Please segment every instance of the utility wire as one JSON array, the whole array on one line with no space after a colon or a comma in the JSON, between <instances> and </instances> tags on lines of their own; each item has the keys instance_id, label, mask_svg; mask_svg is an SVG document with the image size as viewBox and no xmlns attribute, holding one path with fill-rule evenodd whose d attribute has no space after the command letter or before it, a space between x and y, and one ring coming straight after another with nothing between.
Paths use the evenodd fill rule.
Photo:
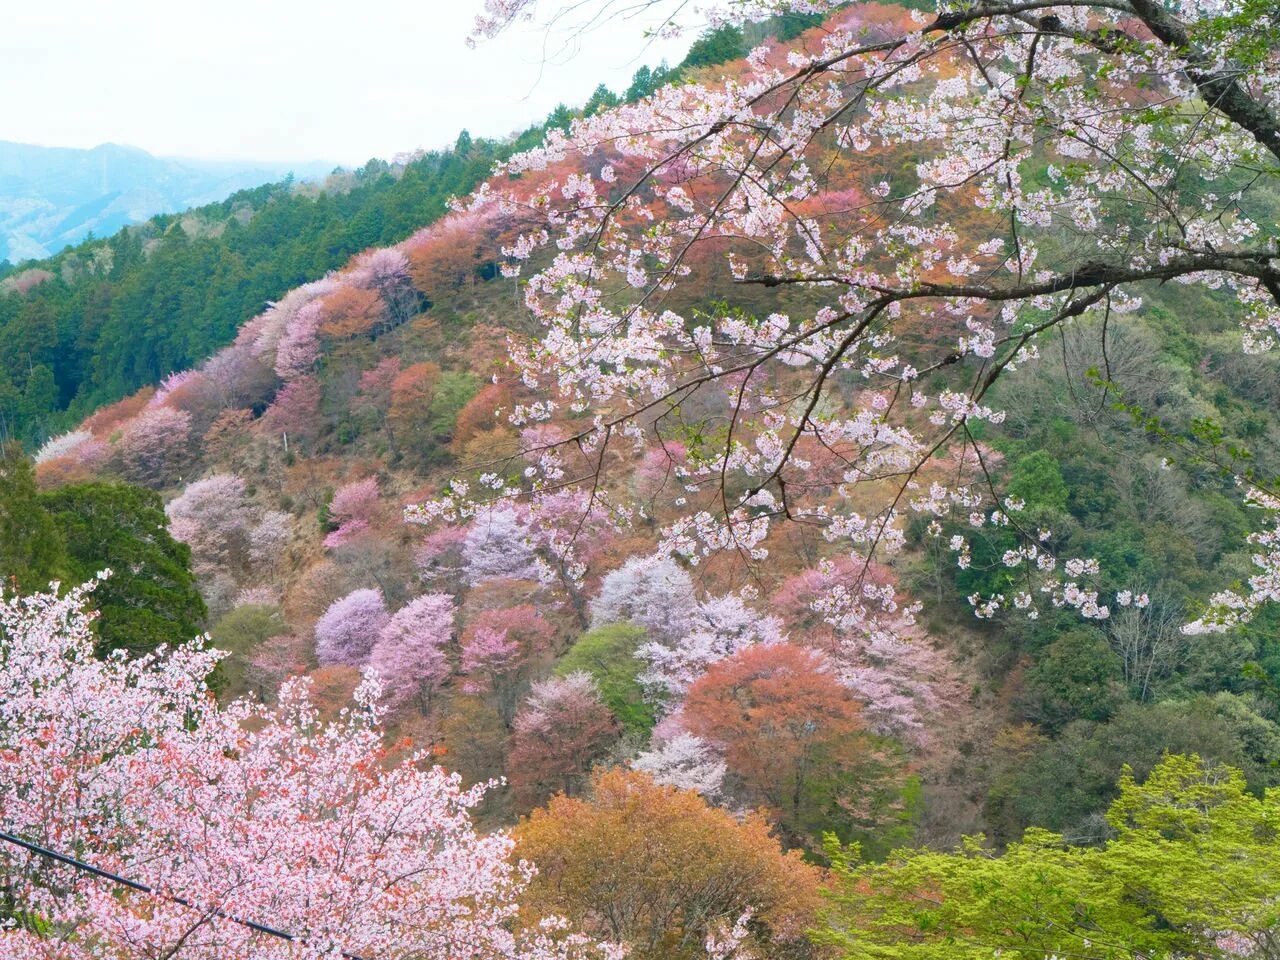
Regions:
<instances>
[{"instance_id":1,"label":"utility wire","mask_svg":"<svg viewBox=\"0 0 1280 960\"><path fill-rule=\"evenodd\" d=\"M47 858L79 870L137 891L152 895L192 910L201 909L185 898L159 891L148 885L116 874L70 856L44 847L7 832L0 830L0 840L24 849L31 853ZM232 914L213 906L207 911L213 916L230 921L255 931L290 942L301 942L301 938L282 930ZM342 951L340 955L345 960L366 960L358 955Z\"/></svg>"}]
</instances>

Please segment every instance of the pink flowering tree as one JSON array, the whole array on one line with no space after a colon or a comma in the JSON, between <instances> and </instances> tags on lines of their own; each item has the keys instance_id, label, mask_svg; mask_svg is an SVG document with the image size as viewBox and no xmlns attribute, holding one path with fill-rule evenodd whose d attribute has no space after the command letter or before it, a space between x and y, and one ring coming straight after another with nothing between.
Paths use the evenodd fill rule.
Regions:
<instances>
[{"instance_id":1,"label":"pink flowering tree","mask_svg":"<svg viewBox=\"0 0 1280 960\"><path fill-rule=\"evenodd\" d=\"M484 512L477 516L467 534L462 555L467 582L472 586L494 579L538 579L539 573L528 525L522 522L512 508L502 508Z\"/></svg>"},{"instance_id":2,"label":"pink flowering tree","mask_svg":"<svg viewBox=\"0 0 1280 960\"><path fill-rule=\"evenodd\" d=\"M852 560L823 563L786 579L774 594L770 606L784 619L797 641L821 649L833 658L842 681L863 705L867 725L876 732L918 742L926 736L925 718L941 709L955 691L956 680L949 665L915 621L915 606L902 602L887 569L877 565L865 571L855 569ZM859 591L849 591L847 584L861 580Z\"/></svg>"},{"instance_id":3,"label":"pink flowering tree","mask_svg":"<svg viewBox=\"0 0 1280 960\"><path fill-rule=\"evenodd\" d=\"M293 529L293 517L285 511L268 510L260 513L258 520L249 534L249 558L255 570L271 569L276 564L291 538Z\"/></svg>"},{"instance_id":4,"label":"pink flowering tree","mask_svg":"<svg viewBox=\"0 0 1280 960\"><path fill-rule=\"evenodd\" d=\"M324 542L326 548L335 549L368 531L377 514L379 503L379 489L376 477L370 477L343 486L336 491L329 506L329 514L338 527L327 535Z\"/></svg>"},{"instance_id":5,"label":"pink flowering tree","mask_svg":"<svg viewBox=\"0 0 1280 960\"><path fill-rule=\"evenodd\" d=\"M272 433L279 435L282 444L287 448L290 443L296 444L311 440L316 434L320 425L320 410L321 392L319 384L313 376L301 376L286 383L276 394L261 418L264 427Z\"/></svg>"},{"instance_id":6,"label":"pink flowering tree","mask_svg":"<svg viewBox=\"0 0 1280 960\"><path fill-rule=\"evenodd\" d=\"M420 299L410 277L408 259L403 252L394 248L380 248L368 251L357 258L354 268L348 274L348 279L359 288L377 292L386 305L389 318L392 324L402 323L415 313L420 303Z\"/></svg>"},{"instance_id":7,"label":"pink flowering tree","mask_svg":"<svg viewBox=\"0 0 1280 960\"><path fill-rule=\"evenodd\" d=\"M389 755L379 726L376 685L360 689L358 705L332 724L320 721L304 680L287 683L273 708L239 701L221 709L208 694L203 680L219 657L197 643L131 660L95 656L86 590L0 600L0 803L6 831L152 888L133 890L7 845L0 851L9 916L28 920L0 926L0 954L13 960L112 958L116 960L221 960L228 957L411 957L555 960L594 955L594 944L551 926L514 934L517 899L533 870L512 857L513 841L504 833L479 834L469 817L487 785L463 791L458 780L418 755ZM297 938L292 944L250 929L245 922L263 923Z\"/></svg>"},{"instance_id":8,"label":"pink flowering tree","mask_svg":"<svg viewBox=\"0 0 1280 960\"><path fill-rule=\"evenodd\" d=\"M445 525L440 527L426 536L414 550L413 562L424 582L432 583L456 593L462 591L464 584L463 575L464 571L462 554L467 535L465 527Z\"/></svg>"},{"instance_id":9,"label":"pink flowering tree","mask_svg":"<svg viewBox=\"0 0 1280 960\"><path fill-rule=\"evenodd\" d=\"M279 352L280 345L298 312L311 303L333 292L339 284L331 277L326 278L294 288L277 302L269 304L266 310L241 327L236 337L235 346L249 348L254 356L267 367L274 368L281 359ZM287 360L281 365L289 373L291 365Z\"/></svg>"},{"instance_id":10,"label":"pink flowering tree","mask_svg":"<svg viewBox=\"0 0 1280 960\"><path fill-rule=\"evenodd\" d=\"M571 796L579 791L595 763L601 760L618 737L620 729L613 715L601 700L593 679L584 671L535 683L527 701L515 718L509 762L511 783L518 797L529 806L559 791Z\"/></svg>"},{"instance_id":11,"label":"pink flowering tree","mask_svg":"<svg viewBox=\"0 0 1280 960\"><path fill-rule=\"evenodd\" d=\"M540 579L545 583L557 585L569 599L580 625L585 628L590 624L584 584L589 570L614 543L618 520L602 499L595 500L583 490L568 489L540 499L530 506L522 505L520 515L527 527L528 542L534 551L534 561ZM542 443L551 438L537 438L545 431L534 431L532 442Z\"/></svg>"},{"instance_id":12,"label":"pink flowering tree","mask_svg":"<svg viewBox=\"0 0 1280 960\"><path fill-rule=\"evenodd\" d=\"M166 406L155 406L144 410L124 426L119 441L121 462L126 476L130 480L144 485L161 486L173 481L179 472L189 461L192 419L189 413Z\"/></svg>"},{"instance_id":13,"label":"pink flowering tree","mask_svg":"<svg viewBox=\"0 0 1280 960\"><path fill-rule=\"evenodd\" d=\"M446 594L424 594L412 600L390 617L380 631L371 651L368 667L380 677L389 705L398 706L416 700L424 711L429 711L433 696L450 675L447 647L453 635L456 612L453 598Z\"/></svg>"},{"instance_id":14,"label":"pink flowering tree","mask_svg":"<svg viewBox=\"0 0 1280 960\"><path fill-rule=\"evenodd\" d=\"M732 77L668 86L646 99L585 117L505 165L509 177L478 193L471 206L522 218L524 233L506 246L508 276L523 275L524 301L540 330L518 359L529 382L551 385L554 395L525 417L546 420L548 400L581 416L586 427L566 440L566 459L541 458L518 492L535 497L575 482L595 491L619 449L653 445L693 406L723 411L724 431L685 466L678 514L664 529L666 548L697 559L726 549L763 563L774 524L797 520L818 529L863 569L901 545L908 518L923 513L930 535L941 536L945 516L1011 527L1021 542L1006 558L1023 587L970 600L980 618L1068 607L1089 619L1106 619L1119 599L1100 593L1096 563L1053 557L1036 530L1021 530L997 484L986 477L975 433L1003 422L991 389L1013 369L1037 362L1040 346L1073 320L1140 310L1144 283L1182 284L1228 298L1243 350L1266 350L1280 331L1280 247L1266 192L1248 171L1273 170L1280 161L1279 52L1271 7L1249 0L1124 0L1060 5L1048 0L941 5L939 13L821 0L725 2L702 7L713 22L759 19L787 10L830 13L825 25L790 48L762 43ZM558 16L567 4L532 0L485 0L476 32L490 36L522 16ZM1203 630L1269 594L1264 587L1219 596L1218 611L1191 627ZM428 515L467 516L475 494L455 492L424 508ZM694 309L712 284L728 307L705 316ZM574 7L575 16L608 15L600 0Z\"/></svg>"},{"instance_id":15,"label":"pink flowering tree","mask_svg":"<svg viewBox=\"0 0 1280 960\"><path fill-rule=\"evenodd\" d=\"M289 318L280 334L276 349L275 371L283 380L291 380L308 373L320 357L320 327L325 317L320 301L312 301L301 308Z\"/></svg>"},{"instance_id":16,"label":"pink flowering tree","mask_svg":"<svg viewBox=\"0 0 1280 960\"><path fill-rule=\"evenodd\" d=\"M511 608L483 611L470 622L463 633L460 665L465 678L465 687L468 691L487 695L505 724L511 725L517 707L537 669L547 661L556 630L531 604L521 604Z\"/></svg>"},{"instance_id":17,"label":"pink flowering tree","mask_svg":"<svg viewBox=\"0 0 1280 960\"><path fill-rule=\"evenodd\" d=\"M708 667L750 645L780 643L786 638L780 620L752 609L739 596L731 594L699 600L691 577L677 562L666 556L633 557L603 578L599 592L590 605L593 626L626 621L645 628L649 638L636 652L645 667L639 678L650 696L670 709L677 706L685 691Z\"/></svg>"},{"instance_id":18,"label":"pink flowering tree","mask_svg":"<svg viewBox=\"0 0 1280 960\"><path fill-rule=\"evenodd\" d=\"M375 644L389 621L389 616L381 590L362 587L333 602L317 621L314 632L317 658L322 665L360 666L366 663Z\"/></svg>"}]
</instances>

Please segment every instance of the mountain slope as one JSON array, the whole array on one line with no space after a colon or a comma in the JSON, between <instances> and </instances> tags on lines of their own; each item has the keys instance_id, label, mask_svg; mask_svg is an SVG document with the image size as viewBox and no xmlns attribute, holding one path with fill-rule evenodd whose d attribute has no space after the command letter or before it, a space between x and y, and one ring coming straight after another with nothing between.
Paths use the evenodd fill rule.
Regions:
<instances>
[{"instance_id":1,"label":"mountain slope","mask_svg":"<svg viewBox=\"0 0 1280 960\"><path fill-rule=\"evenodd\" d=\"M152 216L219 201L237 191L276 180L289 171L302 179L326 174L333 165L320 163L301 164L209 162L160 158L136 148L106 143L90 149L51 147L0 141L0 259L14 263L46 257L81 241L90 233L104 236Z\"/></svg>"},{"instance_id":2,"label":"mountain slope","mask_svg":"<svg viewBox=\"0 0 1280 960\"><path fill-rule=\"evenodd\" d=\"M768 566L748 574L736 557L709 557L694 568L652 558L662 525L681 517L671 463L655 450L617 452L606 495L643 506L619 529L570 494L552 508L582 520L571 564L556 549L552 517L511 508L455 525L406 526L402 513L458 476L472 485L518 483L528 464L518 452L583 427L565 407L550 422L521 430L507 417L515 406L547 399L515 375L508 345L531 334L519 284L499 269L528 212L516 205L455 211L390 248L362 252L282 296L222 339L235 339L208 360L99 411L39 453L39 477L48 486L87 476L118 475L165 491L175 534L192 545L216 643L233 652L223 690L270 693L281 676L306 671L329 704L339 704L371 662L393 677L395 723L432 744L472 781L507 774L516 789L495 799L492 815L505 819L539 801L555 773L568 790L579 788L591 763L639 757L650 768L696 780L687 765L673 772L677 749L714 770L716 758L680 737L672 706L715 657L787 641L822 653L859 706L858 738L824 745L824 774L777 820L788 841L813 851L818 824L874 853L909 839L942 844L983 829L1004 842L1032 823L1090 838L1125 763L1145 772L1168 750L1201 753L1243 768L1256 789L1280 780L1280 724L1269 691L1280 677L1274 620L1263 619L1219 644L1195 643L1177 630L1198 598L1250 571L1243 538L1253 520L1220 475L1204 469L1169 469L1161 440L1111 404L1117 394L1158 416L1174 432L1205 422L1238 423L1262 451L1280 449L1276 356L1243 357L1229 298L1200 291L1145 288L1143 309L1109 318L1109 355L1100 359L1094 322L1082 319L1053 341L1053 362L1027 365L999 387L1004 428L977 429L993 484L1022 501L1064 556L1100 556L1109 590L1137 586L1152 600L1101 624L1052 610L1038 621L975 622L965 598L1007 589L1006 533L976 534L972 563L961 567L918 525L905 531L906 552L872 569L872 586L901 602L931 596L929 621L878 632L827 618L818 604L822 591L850 574L850 556L795 526L770 533ZM609 716L593 713L590 743L531 742L517 721L551 697L583 694L574 674L581 665L594 674ZM718 322L785 312L787 292L744 287L711 270L680 307ZM732 398L713 394L672 414L669 456L684 462L722 425ZM570 181L581 160L569 154L542 169L486 181L533 198ZM724 784L727 804L777 804L746 769ZM819 202L837 209L869 169L836 168ZM115 341L119 363L142 330L126 324ZM903 165L900 156L867 155L865 167ZM890 21L902 12L867 4L865 16ZM1108 385L1089 374L1106 363Z\"/></svg>"}]
</instances>

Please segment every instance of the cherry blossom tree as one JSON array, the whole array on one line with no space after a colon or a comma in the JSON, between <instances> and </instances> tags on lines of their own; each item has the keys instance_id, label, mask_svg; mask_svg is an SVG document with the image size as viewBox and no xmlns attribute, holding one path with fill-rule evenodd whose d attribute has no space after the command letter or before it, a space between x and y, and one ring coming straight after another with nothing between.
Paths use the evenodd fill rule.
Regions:
<instances>
[{"instance_id":1,"label":"cherry blossom tree","mask_svg":"<svg viewBox=\"0 0 1280 960\"><path fill-rule=\"evenodd\" d=\"M432 696L451 673L446 648L452 636L456 611L453 598L446 594L435 593L419 596L394 613L380 631L370 653L369 666L381 679L389 703L396 707L416 697L425 711L430 709Z\"/></svg>"},{"instance_id":2,"label":"cherry blossom tree","mask_svg":"<svg viewBox=\"0 0 1280 960\"><path fill-rule=\"evenodd\" d=\"M602 759L619 734L618 723L600 698L593 679L586 672L577 672L535 683L527 701L515 718L509 763L511 783L518 797L530 806L557 792L572 796L580 789L595 763Z\"/></svg>"},{"instance_id":3,"label":"cherry blossom tree","mask_svg":"<svg viewBox=\"0 0 1280 960\"><path fill-rule=\"evenodd\" d=\"M713 803L723 795L727 764L714 748L703 739L684 730L676 735L640 753L631 763L632 768L647 774L657 783L696 792Z\"/></svg>"},{"instance_id":4,"label":"cherry blossom tree","mask_svg":"<svg viewBox=\"0 0 1280 960\"><path fill-rule=\"evenodd\" d=\"M194 568L203 575L222 574L247 581L274 566L292 533L292 519L289 514L279 511L263 511L248 497L246 480L234 474L215 474L188 485L183 492L166 506L173 535L191 546Z\"/></svg>"},{"instance_id":5,"label":"cherry blossom tree","mask_svg":"<svg viewBox=\"0 0 1280 960\"><path fill-rule=\"evenodd\" d=\"M382 593L379 589L360 588L333 602L320 617L315 626L316 656L322 665L339 665L358 666L368 662L371 651L390 619Z\"/></svg>"},{"instance_id":6,"label":"cherry blossom tree","mask_svg":"<svg viewBox=\"0 0 1280 960\"><path fill-rule=\"evenodd\" d=\"M275 371L282 379L291 380L308 373L320 357L320 328L325 316L321 302L313 301L297 311L288 322L280 336L276 352Z\"/></svg>"},{"instance_id":7,"label":"cherry blossom tree","mask_svg":"<svg viewBox=\"0 0 1280 960\"><path fill-rule=\"evenodd\" d=\"M536 669L546 661L556 629L530 604L520 604L514 607L484 611L471 620L463 634L460 667L466 679L465 686L469 692L488 694L504 723L510 726L520 700L527 690Z\"/></svg>"},{"instance_id":8,"label":"cherry blossom tree","mask_svg":"<svg viewBox=\"0 0 1280 960\"><path fill-rule=\"evenodd\" d=\"M518 898L534 870L512 858L513 841L504 833L478 834L469 816L486 787L461 790L458 779L418 756L388 753L379 727L376 684L361 688L358 705L331 724L320 721L304 680L286 684L274 708L239 701L220 709L203 684L218 655L197 643L135 659L95 657L90 616L83 608L91 585L68 592L0 599L0 800L5 830L152 888L146 893L7 846L1 854L8 922L0 930L0 953L14 960L95 958L201 960L230 957L458 957L564 960L594 953L593 944L554 923L513 934ZM293 944L249 928L262 923L298 939Z\"/></svg>"},{"instance_id":9,"label":"cherry blossom tree","mask_svg":"<svg viewBox=\"0 0 1280 960\"><path fill-rule=\"evenodd\" d=\"M270 431L280 434L284 445L314 438L320 421L320 409L321 392L319 384L313 376L300 376L285 384L275 395L270 405L263 414L262 422Z\"/></svg>"},{"instance_id":10,"label":"cherry blossom tree","mask_svg":"<svg viewBox=\"0 0 1280 960\"><path fill-rule=\"evenodd\" d=\"M144 485L160 486L175 479L178 472L187 462L190 455L191 414L165 406L155 406L141 412L123 427L119 443L122 464L126 475L129 479Z\"/></svg>"},{"instance_id":11,"label":"cherry blossom tree","mask_svg":"<svg viewBox=\"0 0 1280 960\"><path fill-rule=\"evenodd\" d=\"M1041 342L1077 317L1107 317L1141 308L1144 285L1175 283L1213 290L1231 303L1245 351L1268 350L1280 329L1280 245L1261 185L1280 160L1279 57L1273 9L1258 0L1143 0L1066 4L1042 0L943 5L936 14L822 0L756 0L704 6L712 23L758 19L786 10L829 13L829 20L794 49L764 43L726 78L667 86L646 99L586 116L504 167L514 177L487 186L469 204L474 217L494 208L523 227L506 249L508 277L524 273L525 304L541 330L518 356L526 378L554 394L518 413L526 422L568 408L588 425L562 448L577 466L543 455L539 470L496 496L535 496L576 483L596 492L618 446L654 448L701 402L725 413L717 439L683 464L680 514L664 528L664 547L696 560L726 549L762 563L773 524L784 519L816 527L860 566L900 546L911 514L1012 527L1022 543L1006 560L1026 581L1019 591L969 598L978 617L1061 606L1104 620L1116 603L1092 585L1100 571L1088 558L1055 558L1036 529L1025 530L983 463L974 428L1002 422L990 391L1010 370L1036 362ZM487 37L540 10L555 18L567 5L527 0L485 0L476 33ZM1252 602L1240 591L1222 594L1196 630L1227 622ZM423 508L427 516L468 516L475 497L454 492ZM675 30L687 4L644 0ZM709 288L724 296L725 309L697 314ZM1279 494L1250 481L1260 504ZM967 556L962 536L951 546L959 563ZM1269 597L1265 560L1257 597ZM584 6L608 16L604 0ZM854 167L855 183L834 180Z\"/></svg>"},{"instance_id":12,"label":"cherry blossom tree","mask_svg":"<svg viewBox=\"0 0 1280 960\"><path fill-rule=\"evenodd\" d=\"M590 605L593 627L619 622L631 622L644 627L656 639L670 642L678 639L689 630L696 597L692 578L670 557L649 556L632 558L603 578L599 592Z\"/></svg>"},{"instance_id":13,"label":"cherry blossom tree","mask_svg":"<svg viewBox=\"0 0 1280 960\"><path fill-rule=\"evenodd\" d=\"M400 357L392 356L383 359L373 367L364 371L359 378L356 397L352 399L353 410L371 417L380 427L385 424L391 403L391 393L393 384L401 369Z\"/></svg>"},{"instance_id":14,"label":"cherry blossom tree","mask_svg":"<svg viewBox=\"0 0 1280 960\"><path fill-rule=\"evenodd\" d=\"M379 504L379 491L377 477L370 477L345 485L336 491L329 506L330 517L338 524L337 528L327 535L324 541L325 548L333 549L340 546L368 530L377 513Z\"/></svg>"},{"instance_id":15,"label":"cherry blossom tree","mask_svg":"<svg viewBox=\"0 0 1280 960\"><path fill-rule=\"evenodd\" d=\"M539 574L527 525L522 523L512 508L491 510L476 518L468 532L463 548L466 580L473 586L491 579L537 579Z\"/></svg>"},{"instance_id":16,"label":"cherry blossom tree","mask_svg":"<svg viewBox=\"0 0 1280 960\"><path fill-rule=\"evenodd\" d=\"M785 580L771 598L771 607L784 618L797 641L828 653L837 665L840 679L863 705L868 726L876 732L919 743L926 737L925 717L941 708L953 684L944 658L915 623L913 605L901 602L887 570L877 564L861 572L848 557L807 569ZM845 585L861 578L861 591L850 592Z\"/></svg>"},{"instance_id":17,"label":"cherry blossom tree","mask_svg":"<svg viewBox=\"0 0 1280 960\"><path fill-rule=\"evenodd\" d=\"M438 584L455 592L460 591L463 585L462 575L463 569L462 551L466 541L467 529L459 526L442 526L426 536L414 551L414 563L421 577L425 582Z\"/></svg>"},{"instance_id":18,"label":"cherry blossom tree","mask_svg":"<svg viewBox=\"0 0 1280 960\"><path fill-rule=\"evenodd\" d=\"M293 519L289 512L270 510L261 512L258 521L249 533L249 558L254 570L270 569L276 564L281 554L292 536Z\"/></svg>"},{"instance_id":19,"label":"cherry blossom tree","mask_svg":"<svg viewBox=\"0 0 1280 960\"><path fill-rule=\"evenodd\" d=\"M1251 558L1256 572L1248 578L1246 592L1231 589L1222 591L1211 597L1207 608L1203 615L1183 627L1183 632L1194 635L1219 633L1251 620L1263 604L1280 602L1280 497L1255 487L1250 489L1247 499L1248 503L1267 512L1270 518L1268 527L1249 536L1249 543L1256 549ZM1130 606L1129 597L1119 597L1121 606ZM1140 596L1133 601L1136 606L1145 606Z\"/></svg>"},{"instance_id":20,"label":"cherry blossom tree","mask_svg":"<svg viewBox=\"0 0 1280 960\"><path fill-rule=\"evenodd\" d=\"M43 444L33 457L33 461L37 466L48 461L70 455L78 448L94 439L94 435L90 430L78 429L51 438Z\"/></svg>"},{"instance_id":21,"label":"cherry blossom tree","mask_svg":"<svg viewBox=\"0 0 1280 960\"><path fill-rule=\"evenodd\" d=\"M676 703L694 682L712 665L753 645L781 643L787 638L777 617L761 614L747 606L739 596L731 594L698 602L690 613L686 631L673 642L651 641L638 648L637 657L647 665L640 677L641 683L659 700Z\"/></svg>"},{"instance_id":22,"label":"cherry blossom tree","mask_svg":"<svg viewBox=\"0 0 1280 960\"><path fill-rule=\"evenodd\" d=\"M253 524L253 509L246 493L247 487L243 478L229 474L217 474L192 483L165 507L174 535L191 546L197 567L213 570L243 563L247 550L247 536Z\"/></svg>"},{"instance_id":23,"label":"cherry blossom tree","mask_svg":"<svg viewBox=\"0 0 1280 960\"><path fill-rule=\"evenodd\" d=\"M351 282L358 287L376 291L385 304L392 323L402 323L415 313L420 301L409 276L409 260L401 250L394 248L380 248L363 253L356 261L355 266L347 275Z\"/></svg>"}]
</instances>

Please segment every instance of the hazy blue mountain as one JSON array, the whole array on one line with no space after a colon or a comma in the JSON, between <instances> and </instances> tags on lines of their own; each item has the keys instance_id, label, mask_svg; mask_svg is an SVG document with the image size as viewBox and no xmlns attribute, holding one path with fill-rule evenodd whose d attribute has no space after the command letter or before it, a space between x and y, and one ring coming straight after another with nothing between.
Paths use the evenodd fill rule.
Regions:
<instances>
[{"instance_id":1,"label":"hazy blue mountain","mask_svg":"<svg viewBox=\"0 0 1280 960\"><path fill-rule=\"evenodd\" d=\"M89 149L47 147L0 141L0 260L20 261L44 257L83 239L89 232L106 236L128 223L220 200L236 191L276 180L291 172L300 179L324 175L334 165L319 163L286 164L161 158L136 148L108 143Z\"/></svg>"}]
</instances>

